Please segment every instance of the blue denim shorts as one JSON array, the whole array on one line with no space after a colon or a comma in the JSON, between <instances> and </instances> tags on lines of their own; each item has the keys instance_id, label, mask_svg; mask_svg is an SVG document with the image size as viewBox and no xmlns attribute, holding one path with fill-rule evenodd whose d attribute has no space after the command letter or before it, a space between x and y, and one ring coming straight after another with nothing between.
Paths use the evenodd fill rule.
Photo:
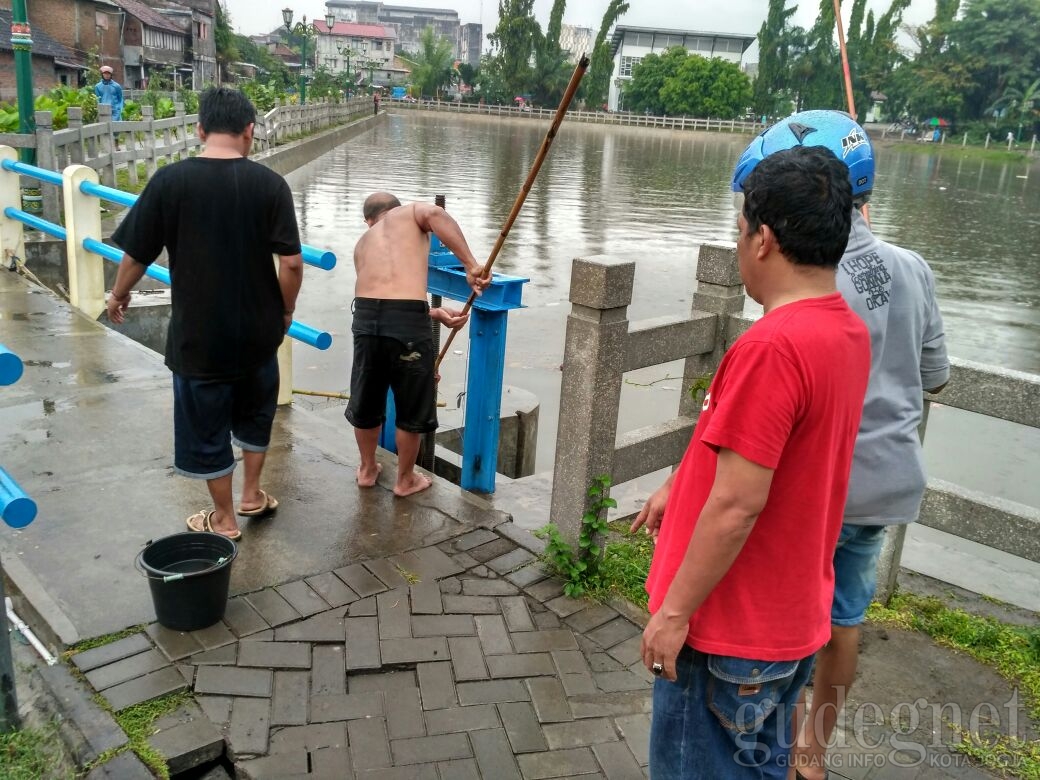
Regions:
<instances>
[{"instance_id":1,"label":"blue denim shorts","mask_svg":"<svg viewBox=\"0 0 1040 780\"><path fill-rule=\"evenodd\" d=\"M835 591L833 599L831 621L834 626L855 626L862 623L867 609L875 593L877 581L877 563L884 538L886 526L845 524L842 528L833 559L835 574Z\"/></svg>"},{"instance_id":2,"label":"blue denim shorts","mask_svg":"<svg viewBox=\"0 0 1040 780\"><path fill-rule=\"evenodd\" d=\"M217 381L173 375L175 452L174 470L188 478L215 479L231 473L235 466L232 442L243 450L263 452L268 448L277 401L279 378L277 358L273 358L250 375L231 381Z\"/></svg>"},{"instance_id":3,"label":"blue denim shorts","mask_svg":"<svg viewBox=\"0 0 1040 780\"><path fill-rule=\"evenodd\" d=\"M790 751L793 708L811 673L812 657L791 661L759 661L725 656L707 655L685 645L677 658L677 682L659 679L655 682L650 743L650 780L785 780Z\"/></svg>"}]
</instances>

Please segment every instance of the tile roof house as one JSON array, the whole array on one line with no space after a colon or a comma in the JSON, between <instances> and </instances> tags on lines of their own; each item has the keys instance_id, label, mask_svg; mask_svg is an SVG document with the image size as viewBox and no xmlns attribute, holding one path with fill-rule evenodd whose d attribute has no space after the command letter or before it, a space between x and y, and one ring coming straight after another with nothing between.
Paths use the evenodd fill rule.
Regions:
<instances>
[{"instance_id":1,"label":"tile roof house","mask_svg":"<svg viewBox=\"0 0 1040 780\"><path fill-rule=\"evenodd\" d=\"M33 42L32 49L33 83L35 93L39 94L63 83L78 87L78 75L80 66L73 51L55 40L41 29L33 29L31 33ZM15 76L14 49L11 40L12 14L10 10L0 8L0 100L13 102L17 95Z\"/></svg>"},{"instance_id":2,"label":"tile roof house","mask_svg":"<svg viewBox=\"0 0 1040 780\"><path fill-rule=\"evenodd\" d=\"M189 19L187 23L182 19L166 15L138 0L112 0L126 12L123 37L123 55L126 72L126 86L137 88L147 88L149 79L159 71L172 75L174 84L191 86L193 69L191 48L192 36Z\"/></svg>"}]
</instances>

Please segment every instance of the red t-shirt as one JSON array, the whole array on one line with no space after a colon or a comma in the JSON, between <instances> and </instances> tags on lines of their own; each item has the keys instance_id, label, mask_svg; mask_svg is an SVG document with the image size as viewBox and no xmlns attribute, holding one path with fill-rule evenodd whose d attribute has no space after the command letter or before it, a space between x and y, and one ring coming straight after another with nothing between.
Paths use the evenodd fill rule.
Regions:
<instances>
[{"instance_id":1,"label":"red t-shirt","mask_svg":"<svg viewBox=\"0 0 1040 780\"><path fill-rule=\"evenodd\" d=\"M718 448L726 448L774 472L768 499L735 563L692 616L687 643L701 652L760 660L797 660L811 655L828 641L834 581L832 556L841 525L850 467L870 366L869 335L861 320L851 311L838 293L783 305L761 318L726 352L706 396L693 438L675 475L647 583L652 613L660 606L688 548L693 530L714 482Z\"/></svg>"}]
</instances>

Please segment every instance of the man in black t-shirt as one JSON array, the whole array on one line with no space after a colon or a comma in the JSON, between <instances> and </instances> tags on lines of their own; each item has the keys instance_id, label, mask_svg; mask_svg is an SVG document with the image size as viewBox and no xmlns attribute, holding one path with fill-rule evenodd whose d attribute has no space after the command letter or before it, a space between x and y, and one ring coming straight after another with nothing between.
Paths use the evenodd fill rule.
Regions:
<instances>
[{"instance_id":1,"label":"man in black t-shirt","mask_svg":"<svg viewBox=\"0 0 1040 780\"><path fill-rule=\"evenodd\" d=\"M271 432L279 381L276 352L291 322L302 279L301 245L290 188L279 174L246 159L252 146L255 109L241 91L211 87L200 98L198 133L206 148L203 153L159 169L115 233L112 241L125 251L107 306L109 319L122 323L133 287L165 247L168 253L172 292L172 311L164 357L174 379L175 471L189 477L205 479L215 507L187 518L189 529L217 532L235 540L240 536L232 494L232 474L235 464L231 441L242 448L245 473L238 515L258 518L274 512L279 502L260 488L260 477ZM271 254L278 256L277 272Z\"/></svg>"}]
</instances>

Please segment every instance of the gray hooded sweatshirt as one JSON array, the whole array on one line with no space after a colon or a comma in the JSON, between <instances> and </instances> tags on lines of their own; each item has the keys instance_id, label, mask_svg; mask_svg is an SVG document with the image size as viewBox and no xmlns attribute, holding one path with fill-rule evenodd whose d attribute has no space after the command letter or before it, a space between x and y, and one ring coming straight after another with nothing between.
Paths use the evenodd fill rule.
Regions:
<instances>
[{"instance_id":1,"label":"gray hooded sweatshirt","mask_svg":"<svg viewBox=\"0 0 1040 780\"><path fill-rule=\"evenodd\" d=\"M919 254L880 241L873 235L859 211L855 211L848 244L837 271L837 287L851 308L863 319L871 335L872 364L862 417L855 446L844 521L856 525L906 524L916 521L926 482L922 451L917 431L922 415L924 390L942 386L950 377L941 316L935 296L933 272Z\"/></svg>"}]
</instances>

